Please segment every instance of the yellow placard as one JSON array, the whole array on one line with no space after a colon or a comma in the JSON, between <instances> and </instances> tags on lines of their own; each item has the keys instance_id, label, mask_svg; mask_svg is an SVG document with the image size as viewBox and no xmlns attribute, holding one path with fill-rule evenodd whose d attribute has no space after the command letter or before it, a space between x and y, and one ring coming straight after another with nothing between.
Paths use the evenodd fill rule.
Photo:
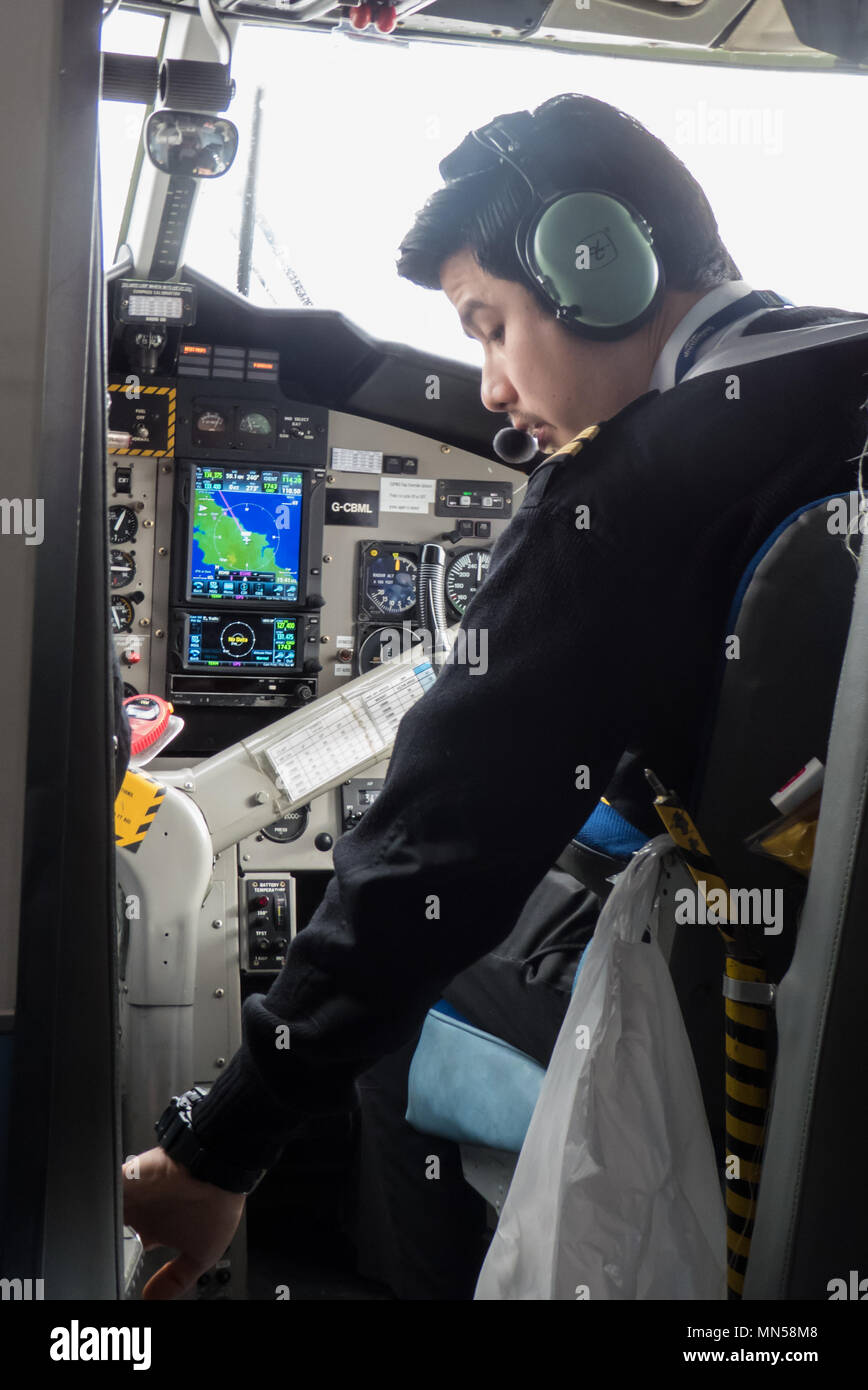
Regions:
<instances>
[{"instance_id":1,"label":"yellow placard","mask_svg":"<svg viewBox=\"0 0 868 1390\"><path fill-rule=\"evenodd\" d=\"M150 777L140 772L128 769L115 802L115 832L116 846L136 853L159 810L165 796L166 788Z\"/></svg>"}]
</instances>

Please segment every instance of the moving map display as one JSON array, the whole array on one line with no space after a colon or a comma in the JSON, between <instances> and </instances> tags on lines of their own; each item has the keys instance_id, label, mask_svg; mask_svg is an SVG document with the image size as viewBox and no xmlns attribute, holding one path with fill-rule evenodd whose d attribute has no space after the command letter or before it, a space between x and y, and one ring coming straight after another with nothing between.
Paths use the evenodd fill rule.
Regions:
<instances>
[{"instance_id":1,"label":"moving map display","mask_svg":"<svg viewBox=\"0 0 868 1390\"><path fill-rule=\"evenodd\" d=\"M302 517L303 473L289 469L252 469L197 465L194 472L187 598L289 603L298 602Z\"/></svg>"}]
</instances>

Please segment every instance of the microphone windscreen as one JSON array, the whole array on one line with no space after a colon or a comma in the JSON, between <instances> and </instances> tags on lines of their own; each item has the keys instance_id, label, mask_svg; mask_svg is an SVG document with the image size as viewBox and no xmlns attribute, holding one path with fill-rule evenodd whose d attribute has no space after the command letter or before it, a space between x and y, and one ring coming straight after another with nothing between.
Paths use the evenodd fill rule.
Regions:
<instances>
[{"instance_id":1,"label":"microphone windscreen","mask_svg":"<svg viewBox=\"0 0 868 1390\"><path fill-rule=\"evenodd\" d=\"M493 441L493 449L503 462L514 467L521 467L532 461L540 450L535 436L527 432L511 427L506 427L498 432Z\"/></svg>"}]
</instances>

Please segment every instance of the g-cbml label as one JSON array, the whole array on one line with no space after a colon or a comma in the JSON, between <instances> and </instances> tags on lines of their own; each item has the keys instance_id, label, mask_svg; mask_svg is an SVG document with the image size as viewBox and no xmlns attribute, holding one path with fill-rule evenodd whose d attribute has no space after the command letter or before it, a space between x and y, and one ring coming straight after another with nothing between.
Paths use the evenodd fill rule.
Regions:
<instances>
[{"instance_id":1,"label":"g-cbml label","mask_svg":"<svg viewBox=\"0 0 868 1390\"><path fill-rule=\"evenodd\" d=\"M379 509L379 492L372 490L333 488L326 490L325 524L352 525L369 527L378 525Z\"/></svg>"}]
</instances>

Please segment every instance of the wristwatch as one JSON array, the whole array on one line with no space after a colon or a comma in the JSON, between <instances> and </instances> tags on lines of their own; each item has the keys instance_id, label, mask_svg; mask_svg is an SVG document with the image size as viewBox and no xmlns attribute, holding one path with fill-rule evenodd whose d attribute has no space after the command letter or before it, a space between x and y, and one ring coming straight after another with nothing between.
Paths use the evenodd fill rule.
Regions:
<instances>
[{"instance_id":1,"label":"wristwatch","mask_svg":"<svg viewBox=\"0 0 868 1390\"><path fill-rule=\"evenodd\" d=\"M266 1169L245 1169L208 1152L200 1143L192 1127L191 1112L208 1093L204 1087L196 1086L179 1096L173 1098L155 1125L158 1142L172 1159L186 1166L193 1177L232 1192L247 1195L251 1193L265 1175Z\"/></svg>"}]
</instances>

